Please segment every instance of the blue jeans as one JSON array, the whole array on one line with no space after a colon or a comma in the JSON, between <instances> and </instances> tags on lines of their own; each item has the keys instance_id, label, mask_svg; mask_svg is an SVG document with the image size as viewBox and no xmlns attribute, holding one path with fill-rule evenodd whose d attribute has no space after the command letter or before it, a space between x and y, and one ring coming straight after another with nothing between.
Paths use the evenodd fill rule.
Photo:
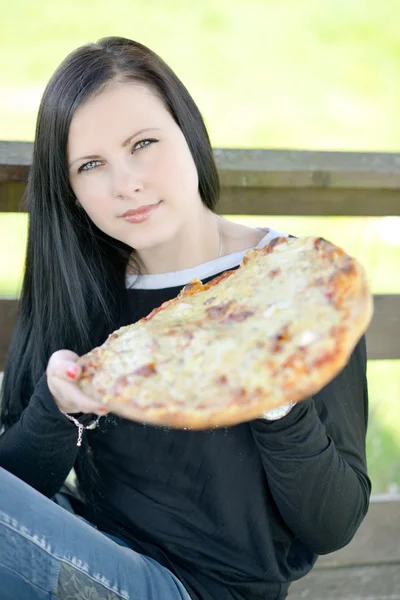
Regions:
<instances>
[{"instance_id":1,"label":"blue jeans","mask_svg":"<svg viewBox=\"0 0 400 600\"><path fill-rule=\"evenodd\" d=\"M168 570L151 558L141 555L129 548L123 540L99 531L90 523L57 503L57 497L49 499L0 467L0 600L190 600L188 593L176 577ZM60 496L61 504L67 499Z\"/></svg>"}]
</instances>

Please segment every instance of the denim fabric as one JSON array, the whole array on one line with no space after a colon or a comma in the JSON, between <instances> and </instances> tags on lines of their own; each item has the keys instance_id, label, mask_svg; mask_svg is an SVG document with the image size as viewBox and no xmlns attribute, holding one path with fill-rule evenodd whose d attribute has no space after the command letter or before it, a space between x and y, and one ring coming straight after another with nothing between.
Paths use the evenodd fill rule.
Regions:
<instances>
[{"instance_id":1,"label":"denim fabric","mask_svg":"<svg viewBox=\"0 0 400 600\"><path fill-rule=\"evenodd\" d=\"M176 577L168 570L152 559L134 552L121 540L98 531L93 525L75 515L66 497L57 494L52 501L0 467L0 600L190 600L188 593Z\"/></svg>"}]
</instances>

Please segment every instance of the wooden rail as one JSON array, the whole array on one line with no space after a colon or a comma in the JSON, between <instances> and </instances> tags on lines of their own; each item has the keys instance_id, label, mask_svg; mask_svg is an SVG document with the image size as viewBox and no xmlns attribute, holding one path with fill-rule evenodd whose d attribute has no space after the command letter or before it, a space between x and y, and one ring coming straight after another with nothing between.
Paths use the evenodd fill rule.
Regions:
<instances>
[{"instance_id":1,"label":"wooden rail","mask_svg":"<svg viewBox=\"0 0 400 600\"><path fill-rule=\"evenodd\" d=\"M400 154L382 153L320 152L253 149L215 149L214 153L222 184L220 209L223 214L273 215L366 216L400 215ZM0 212L14 212L19 211L32 157L32 142L0 142Z\"/></svg>"}]
</instances>

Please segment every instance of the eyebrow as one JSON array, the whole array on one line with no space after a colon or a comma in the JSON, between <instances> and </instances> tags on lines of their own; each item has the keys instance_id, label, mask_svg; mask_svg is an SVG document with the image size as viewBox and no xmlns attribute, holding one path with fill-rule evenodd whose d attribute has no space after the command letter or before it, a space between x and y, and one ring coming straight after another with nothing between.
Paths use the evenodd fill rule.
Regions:
<instances>
[{"instance_id":1,"label":"eyebrow","mask_svg":"<svg viewBox=\"0 0 400 600\"><path fill-rule=\"evenodd\" d=\"M132 139L141 134L147 131L151 131L160 130L160 128L143 128L130 136L123 142L121 146L124 148L130 143ZM89 155L75 159L69 164L69 169L76 162L89 159L91 159L89 160L101 158L100 155Z\"/></svg>"}]
</instances>

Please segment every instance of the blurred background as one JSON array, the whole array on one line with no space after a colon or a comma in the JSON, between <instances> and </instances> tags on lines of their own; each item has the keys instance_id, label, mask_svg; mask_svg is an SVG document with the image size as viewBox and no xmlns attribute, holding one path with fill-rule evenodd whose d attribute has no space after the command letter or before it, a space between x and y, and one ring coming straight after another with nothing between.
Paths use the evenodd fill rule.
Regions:
<instances>
[{"instance_id":1,"label":"blurred background","mask_svg":"<svg viewBox=\"0 0 400 600\"><path fill-rule=\"evenodd\" d=\"M400 152L400 38L399 34L400 2L396 0L249 0L204 0L184 3L180 0L96 0L42 1L12 0L2 12L0 28L0 140L33 141L37 109L46 83L63 58L76 47L104 36L117 35L135 39L158 53L175 71L192 94L204 117L214 147ZM341 246L366 266L374 293L400 293L400 216L389 216L383 218L251 217L244 215L234 219L257 226L268 226L297 235L320 235ZM370 421L368 436L368 458L374 493L400 492L400 361L369 361ZM25 253L27 215L0 213L0 296L19 296Z\"/></svg>"}]
</instances>

